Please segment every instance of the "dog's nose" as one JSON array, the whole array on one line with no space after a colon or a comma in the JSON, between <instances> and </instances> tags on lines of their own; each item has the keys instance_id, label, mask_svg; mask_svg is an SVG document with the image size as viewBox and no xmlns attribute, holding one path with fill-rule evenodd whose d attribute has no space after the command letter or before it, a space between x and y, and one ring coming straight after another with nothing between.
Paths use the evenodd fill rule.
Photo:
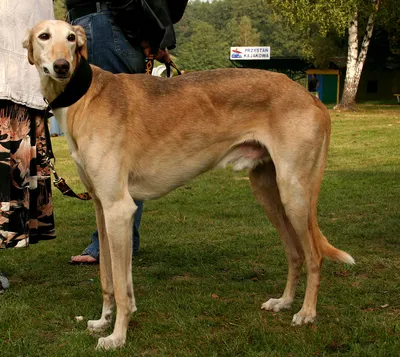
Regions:
<instances>
[{"instance_id":1,"label":"dog's nose","mask_svg":"<svg viewBox=\"0 0 400 357\"><path fill-rule=\"evenodd\" d=\"M68 61L64 59L58 59L54 62L53 67L54 71L58 74L65 74L69 71L70 65Z\"/></svg>"}]
</instances>

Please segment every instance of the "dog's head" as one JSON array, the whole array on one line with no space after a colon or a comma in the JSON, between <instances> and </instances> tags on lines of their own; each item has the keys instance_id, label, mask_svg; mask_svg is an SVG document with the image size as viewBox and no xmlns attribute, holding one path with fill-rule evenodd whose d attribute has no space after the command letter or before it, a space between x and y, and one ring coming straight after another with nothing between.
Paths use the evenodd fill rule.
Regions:
<instances>
[{"instance_id":1,"label":"dog's head","mask_svg":"<svg viewBox=\"0 0 400 357\"><path fill-rule=\"evenodd\" d=\"M23 47L28 50L28 57L29 63L36 66L41 77L49 77L59 82L68 82L78 63L81 55L87 59L86 36L84 30L81 26L73 26L64 21L51 20L40 22L31 29L23 43Z\"/></svg>"}]
</instances>

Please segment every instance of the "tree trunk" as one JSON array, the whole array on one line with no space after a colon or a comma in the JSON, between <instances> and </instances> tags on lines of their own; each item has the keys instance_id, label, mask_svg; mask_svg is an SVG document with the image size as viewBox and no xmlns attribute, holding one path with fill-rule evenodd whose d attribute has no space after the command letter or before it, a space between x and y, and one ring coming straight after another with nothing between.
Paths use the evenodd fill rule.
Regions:
<instances>
[{"instance_id":1,"label":"tree trunk","mask_svg":"<svg viewBox=\"0 0 400 357\"><path fill-rule=\"evenodd\" d=\"M349 24L349 38L348 51L346 75L342 97L340 102L334 109L353 109L356 105L356 96L363 68L367 55L369 45L373 32L375 12L374 12L369 16L367 26L362 43L360 52L358 55L358 14L357 11Z\"/></svg>"}]
</instances>

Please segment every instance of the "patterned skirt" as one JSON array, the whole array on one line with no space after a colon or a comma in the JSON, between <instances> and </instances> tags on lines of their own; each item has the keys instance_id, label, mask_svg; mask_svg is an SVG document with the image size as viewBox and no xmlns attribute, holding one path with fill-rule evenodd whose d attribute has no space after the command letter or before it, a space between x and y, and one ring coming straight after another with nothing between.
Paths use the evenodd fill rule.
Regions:
<instances>
[{"instance_id":1,"label":"patterned skirt","mask_svg":"<svg viewBox=\"0 0 400 357\"><path fill-rule=\"evenodd\" d=\"M0 248L7 248L17 246L25 246L43 240L55 238L55 232L50 171L45 162L45 154L47 149L44 129L48 122L43 116L45 112L25 107L6 100L0 100Z\"/></svg>"}]
</instances>

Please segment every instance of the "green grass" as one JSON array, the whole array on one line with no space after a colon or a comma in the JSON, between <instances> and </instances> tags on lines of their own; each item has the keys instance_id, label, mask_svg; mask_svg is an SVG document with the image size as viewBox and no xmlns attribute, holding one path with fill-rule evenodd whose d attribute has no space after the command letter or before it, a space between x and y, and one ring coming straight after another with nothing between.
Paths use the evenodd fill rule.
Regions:
<instances>
[{"instance_id":1,"label":"green grass","mask_svg":"<svg viewBox=\"0 0 400 357\"><path fill-rule=\"evenodd\" d=\"M133 277L138 310L133 316L125 348L113 352L95 351L98 336L91 336L86 330L86 320L100 317L102 301L97 267L77 267L66 264L70 256L79 253L87 244L95 223L92 204L54 194L58 239L21 249L0 251L0 270L10 278L10 289L0 296L0 357L95 356L362 356L398 356L400 349L400 243L399 239L400 223L400 106L361 105L359 112L332 113L332 138L329 159L320 197L319 222L324 233L334 245L349 252L356 259L357 265L351 267L327 261L324 265L318 305L318 318L313 326L290 327L291 316L300 309L304 293L304 275L291 311L272 313L260 310L261 304L271 297L279 297L285 285L287 264L279 238L250 192L245 173L236 173L226 170L208 173L160 200L145 203L140 254L134 261ZM77 191L82 190L63 138L54 138L57 171ZM83 323L74 320L79 314L84 317Z\"/></svg>"}]
</instances>

